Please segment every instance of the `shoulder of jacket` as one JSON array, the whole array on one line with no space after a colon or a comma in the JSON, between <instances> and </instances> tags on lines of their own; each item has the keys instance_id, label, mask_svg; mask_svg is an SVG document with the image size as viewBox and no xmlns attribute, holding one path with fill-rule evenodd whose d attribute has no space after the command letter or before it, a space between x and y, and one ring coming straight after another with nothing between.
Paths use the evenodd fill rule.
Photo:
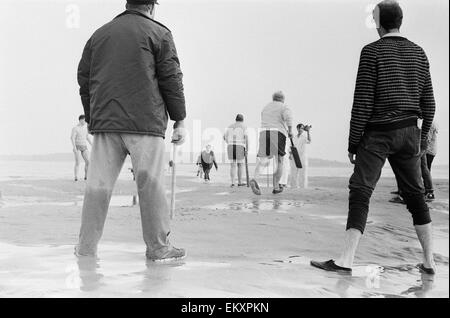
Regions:
<instances>
[{"instance_id":1,"label":"shoulder of jacket","mask_svg":"<svg viewBox=\"0 0 450 318\"><path fill-rule=\"evenodd\" d=\"M284 104L282 106L282 110L285 111L290 111L291 110L289 106L290 105Z\"/></svg>"},{"instance_id":2,"label":"shoulder of jacket","mask_svg":"<svg viewBox=\"0 0 450 318\"><path fill-rule=\"evenodd\" d=\"M368 54L375 53L377 50L379 45L382 43L381 39L378 40L373 42L372 42L366 45L362 48L362 54Z\"/></svg>"},{"instance_id":3,"label":"shoulder of jacket","mask_svg":"<svg viewBox=\"0 0 450 318\"><path fill-rule=\"evenodd\" d=\"M422 47L414 42L410 40L408 40L408 41L415 49L426 57L427 55L423 47Z\"/></svg>"},{"instance_id":4,"label":"shoulder of jacket","mask_svg":"<svg viewBox=\"0 0 450 318\"><path fill-rule=\"evenodd\" d=\"M153 19L143 14L135 12L128 12L126 11L119 15L112 21L110 23L119 18L129 15L134 15L144 19L153 24L162 30L164 30L170 32L172 31L166 26L160 22Z\"/></svg>"},{"instance_id":5,"label":"shoulder of jacket","mask_svg":"<svg viewBox=\"0 0 450 318\"><path fill-rule=\"evenodd\" d=\"M160 22L157 21L149 18L149 20L153 22L153 23L157 25L166 31L169 31L167 32L171 33L171 30L166 26Z\"/></svg>"}]
</instances>

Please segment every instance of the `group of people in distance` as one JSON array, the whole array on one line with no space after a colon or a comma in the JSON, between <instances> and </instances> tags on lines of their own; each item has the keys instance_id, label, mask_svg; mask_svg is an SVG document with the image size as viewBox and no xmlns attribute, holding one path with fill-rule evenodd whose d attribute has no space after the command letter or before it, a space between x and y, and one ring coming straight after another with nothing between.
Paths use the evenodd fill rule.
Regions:
<instances>
[{"instance_id":1,"label":"group of people in distance","mask_svg":"<svg viewBox=\"0 0 450 318\"><path fill-rule=\"evenodd\" d=\"M285 95L280 91L273 94L272 98L272 102L265 106L261 113L261 129L259 137L259 146L254 177L250 181L250 185L255 194L260 195L261 191L257 181L262 169L270 164L270 160L274 159L273 188L273 194L279 194L287 187L290 174L290 186L293 188L306 188L308 184L307 172L308 162L306 152L306 145L311 143L311 126L300 124L296 125L296 134L293 133L293 121L291 109L285 104ZM227 145L227 150L228 158L231 163L230 175L231 179L231 187L235 187L236 176L238 181L237 186L243 186L248 185L243 182L244 166L248 153L249 140L248 139L247 128L244 123L244 115L238 114L235 122L227 128L223 137ZM291 145L297 149L302 163L302 167L297 167L293 159L293 155L290 148ZM291 143L286 142L289 137Z\"/></svg>"},{"instance_id":2,"label":"group of people in distance","mask_svg":"<svg viewBox=\"0 0 450 318\"><path fill-rule=\"evenodd\" d=\"M164 186L165 135L169 118L174 121L172 141L175 145L184 144L186 136L184 125L186 110L181 68L171 32L154 19L156 0L127 0L127 10L96 31L87 42L78 69L78 80L81 98L90 132L95 134L83 205L80 234L75 253L78 257L96 256L98 243L101 237L113 188L126 156L130 155L135 172L147 258L152 261L163 261L180 259L186 256L185 249L172 247L169 240L170 216ZM433 252L433 231L430 211L425 199L421 165L423 156L429 147L428 135L434 119L436 108L430 71L430 63L424 50L400 33L404 13L397 1L384 0L375 7L373 16L380 39L365 46L361 52L352 108L348 144L348 159L355 167L349 182L348 213L342 252L336 260L311 261L311 265L322 270L351 274L356 252L367 222L371 197L380 178L382 169L388 159L395 174L402 197L412 217L412 222L423 250L423 260L417 267L423 273L433 275L436 270ZM249 183L254 193L260 196L261 190L257 181L261 169L271 157L277 162L273 179L273 194L283 193L282 179L288 138L294 138L293 121L290 109L284 103L284 94L278 92L273 95L273 101L262 110L261 128L255 173ZM241 135L227 132L224 137L229 143L229 153L233 161L231 174L233 185L237 169L238 185L242 183L242 155L248 147ZM300 149L311 140L308 126L298 126L296 147ZM208 148L200 158L208 173L215 161L214 154ZM239 116L236 128L241 126L243 118Z\"/></svg>"}]
</instances>

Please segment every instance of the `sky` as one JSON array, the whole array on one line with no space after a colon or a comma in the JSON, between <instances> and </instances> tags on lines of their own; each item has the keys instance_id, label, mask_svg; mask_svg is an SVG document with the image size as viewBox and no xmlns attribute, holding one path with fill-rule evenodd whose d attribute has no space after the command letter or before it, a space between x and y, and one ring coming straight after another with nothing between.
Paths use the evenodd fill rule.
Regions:
<instances>
[{"instance_id":1,"label":"sky","mask_svg":"<svg viewBox=\"0 0 450 318\"><path fill-rule=\"evenodd\" d=\"M347 143L351 106L360 51L363 46L378 39L377 31L370 27L371 9L377 1L355 0L279 0L275 1L239 0L160 0L155 18L171 29L176 43L183 73L188 114L186 122L190 138L185 149L196 151L207 143L212 143L218 152L221 145L212 138L219 135L234 119L237 113L244 114L247 126L255 129L259 126L261 109L269 102L274 91L282 90L297 122L311 124L313 142L309 149L309 157L341 161L347 161ZM70 133L82 111L76 79L76 70L85 43L94 31L123 11L125 0L55 0L51 1L33 0L23 1L1 0L0 5L0 134L0 155L46 154L71 152ZM436 163L448 165L449 159L449 9L449 2L445 0L403 0L404 20L402 31L408 38L424 48L430 60L437 105L436 121L440 130ZM250 151L255 150L256 145L252 143Z\"/></svg>"}]
</instances>

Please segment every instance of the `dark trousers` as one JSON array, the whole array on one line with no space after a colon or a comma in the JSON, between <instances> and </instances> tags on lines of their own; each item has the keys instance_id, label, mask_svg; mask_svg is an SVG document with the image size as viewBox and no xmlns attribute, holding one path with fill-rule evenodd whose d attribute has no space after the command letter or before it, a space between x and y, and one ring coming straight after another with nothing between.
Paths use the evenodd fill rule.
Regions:
<instances>
[{"instance_id":1,"label":"dark trousers","mask_svg":"<svg viewBox=\"0 0 450 318\"><path fill-rule=\"evenodd\" d=\"M430 154L426 154L427 162L428 169L431 173L432 164L435 157L435 156Z\"/></svg>"},{"instance_id":2,"label":"dark trousers","mask_svg":"<svg viewBox=\"0 0 450 318\"><path fill-rule=\"evenodd\" d=\"M433 193L433 183L431 174L428 163L428 159L426 154L424 154L421 158L421 169L422 177L425 189L425 194L432 193Z\"/></svg>"},{"instance_id":3,"label":"dark trousers","mask_svg":"<svg viewBox=\"0 0 450 318\"><path fill-rule=\"evenodd\" d=\"M204 173L204 179L206 180L210 180L210 178L209 174L213 166L212 162L211 164L210 164L203 162L202 161L202 166Z\"/></svg>"},{"instance_id":4,"label":"dark trousers","mask_svg":"<svg viewBox=\"0 0 450 318\"><path fill-rule=\"evenodd\" d=\"M380 177L382 169L388 157L407 207L413 218L414 225L423 225L431 222L430 213L423 194L424 188L421 176L421 159L422 155L420 146L421 130L415 126L389 131L369 131L365 133L356 155L356 162L353 175L350 179L349 210L347 225L347 230L351 228L359 230L364 233L368 215L370 199Z\"/></svg>"}]
</instances>

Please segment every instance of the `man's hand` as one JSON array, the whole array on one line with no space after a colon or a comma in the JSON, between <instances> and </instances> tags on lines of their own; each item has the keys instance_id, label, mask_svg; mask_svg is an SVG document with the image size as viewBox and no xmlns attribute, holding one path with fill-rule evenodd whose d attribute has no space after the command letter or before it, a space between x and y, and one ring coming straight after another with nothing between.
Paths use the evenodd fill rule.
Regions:
<instances>
[{"instance_id":1,"label":"man's hand","mask_svg":"<svg viewBox=\"0 0 450 318\"><path fill-rule=\"evenodd\" d=\"M172 143L173 143L178 146L184 144L186 136L186 132L184 126L184 122L182 121L175 123L173 129L174 127L172 139Z\"/></svg>"},{"instance_id":2,"label":"man's hand","mask_svg":"<svg viewBox=\"0 0 450 318\"><path fill-rule=\"evenodd\" d=\"M349 161L350 159L351 164L355 164L356 162L356 154L350 153L349 151L348 155Z\"/></svg>"},{"instance_id":3,"label":"man's hand","mask_svg":"<svg viewBox=\"0 0 450 318\"><path fill-rule=\"evenodd\" d=\"M293 134L291 130L289 130L288 133L288 138L293 138Z\"/></svg>"},{"instance_id":4,"label":"man's hand","mask_svg":"<svg viewBox=\"0 0 450 318\"><path fill-rule=\"evenodd\" d=\"M420 149L421 153L425 153L428 150L429 144L427 140L421 140L421 147Z\"/></svg>"}]
</instances>

